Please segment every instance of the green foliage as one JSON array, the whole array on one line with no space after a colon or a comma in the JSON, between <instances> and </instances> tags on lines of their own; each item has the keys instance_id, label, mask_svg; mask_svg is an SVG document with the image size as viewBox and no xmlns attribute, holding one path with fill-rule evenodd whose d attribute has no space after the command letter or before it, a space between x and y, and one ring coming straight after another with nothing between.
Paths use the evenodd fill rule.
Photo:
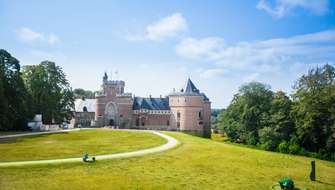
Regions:
<instances>
[{"instance_id":1,"label":"green foliage","mask_svg":"<svg viewBox=\"0 0 335 190\"><path fill-rule=\"evenodd\" d=\"M294 87L295 92L293 95L293 99L294 103L292 109L292 115L294 119L296 127L296 132L298 139L300 145L309 151L317 152L329 158L335 151L335 68L329 65L324 65L326 66L314 68L309 71L307 75L303 75L297 82Z\"/></svg>"},{"instance_id":2,"label":"green foliage","mask_svg":"<svg viewBox=\"0 0 335 190\"><path fill-rule=\"evenodd\" d=\"M224 111L224 109L212 109L211 112L211 127L214 131L216 134L218 131L218 127L219 129L218 122L220 113Z\"/></svg>"},{"instance_id":3,"label":"green foliage","mask_svg":"<svg viewBox=\"0 0 335 190\"><path fill-rule=\"evenodd\" d=\"M59 123L65 120L69 120L72 115L72 109L74 105L74 96L69 84L64 73L60 67L53 62L48 61L44 61L37 65L33 65L25 66L23 70L23 77L28 90L31 95L34 107L33 108L33 112L43 114L43 123Z\"/></svg>"},{"instance_id":4,"label":"green foliage","mask_svg":"<svg viewBox=\"0 0 335 190\"><path fill-rule=\"evenodd\" d=\"M280 139L281 135L280 133L276 131L274 127L265 127L259 130L258 129L259 141L260 145L262 149L269 150L275 150L280 142L281 138Z\"/></svg>"},{"instance_id":5,"label":"green foliage","mask_svg":"<svg viewBox=\"0 0 335 190\"><path fill-rule=\"evenodd\" d=\"M70 118L72 113L71 110L73 106L73 94L62 70L52 62L46 61L38 65L25 66L21 74L21 68L18 60L5 50L0 49L0 121L0 130L23 130L27 129L27 121L31 119L36 113L42 113L44 122L49 123L53 120L59 122Z\"/></svg>"},{"instance_id":6,"label":"green foliage","mask_svg":"<svg viewBox=\"0 0 335 190\"><path fill-rule=\"evenodd\" d=\"M252 82L242 86L239 91L234 97L233 101L220 117L220 128L224 130L230 138L237 142L240 142L252 145L256 145L259 141L258 130L263 128L263 126L268 126L269 124L271 102L273 98L273 94L269 86L256 82Z\"/></svg>"},{"instance_id":7,"label":"green foliage","mask_svg":"<svg viewBox=\"0 0 335 190\"><path fill-rule=\"evenodd\" d=\"M74 96L74 98L79 99L91 99L95 97L95 95L93 91L81 89L82 88L78 88L73 90Z\"/></svg>"},{"instance_id":8,"label":"green foliage","mask_svg":"<svg viewBox=\"0 0 335 190\"><path fill-rule=\"evenodd\" d=\"M218 123L219 128L225 132L232 141L252 145L257 145L262 148L268 150L277 150L284 153L307 155L327 159L333 159L335 151L335 68L329 65L326 65L310 70L307 75L303 75L294 86L293 101L281 91L275 93L271 91L269 87L261 83L253 82L242 86L227 109L219 116Z\"/></svg>"},{"instance_id":9,"label":"green foliage","mask_svg":"<svg viewBox=\"0 0 335 190\"><path fill-rule=\"evenodd\" d=\"M287 153L290 151L288 149L289 143L285 141L281 142L278 146L278 151L282 153Z\"/></svg>"},{"instance_id":10,"label":"green foliage","mask_svg":"<svg viewBox=\"0 0 335 190\"><path fill-rule=\"evenodd\" d=\"M26 129L26 124L27 120L32 116L29 111L31 106L29 94L28 94L21 77L20 66L19 62L16 58L12 57L10 53L0 48L0 111L0 130L22 130Z\"/></svg>"}]
</instances>

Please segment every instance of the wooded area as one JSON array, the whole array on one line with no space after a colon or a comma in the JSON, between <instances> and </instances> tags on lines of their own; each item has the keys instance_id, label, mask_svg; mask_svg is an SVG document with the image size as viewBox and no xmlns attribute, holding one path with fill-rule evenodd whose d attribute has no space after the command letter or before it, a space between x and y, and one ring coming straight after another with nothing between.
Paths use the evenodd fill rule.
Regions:
<instances>
[{"instance_id":1,"label":"wooded area","mask_svg":"<svg viewBox=\"0 0 335 190\"><path fill-rule=\"evenodd\" d=\"M294 93L289 96L282 91L274 92L270 90L270 86L257 82L251 82L240 87L239 91L234 97L227 109L220 114L217 125L232 141L249 145L255 145L263 149L287 153L311 156L331 160L335 160L335 68L327 64L326 65L309 70L309 72L298 79L293 87Z\"/></svg>"}]
</instances>

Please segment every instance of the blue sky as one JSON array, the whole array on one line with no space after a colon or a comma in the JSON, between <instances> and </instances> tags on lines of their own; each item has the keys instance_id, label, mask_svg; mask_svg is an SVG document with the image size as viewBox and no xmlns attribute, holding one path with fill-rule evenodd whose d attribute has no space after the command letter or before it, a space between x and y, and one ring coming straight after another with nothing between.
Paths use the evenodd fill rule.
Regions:
<instances>
[{"instance_id":1,"label":"blue sky","mask_svg":"<svg viewBox=\"0 0 335 190\"><path fill-rule=\"evenodd\" d=\"M184 1L180 0L158 1L154 0L132 1L121 0L117 1L32 1L0 0L0 48L4 48L21 61L21 65L36 64L46 59L54 61L64 69L72 87L98 90L104 72L113 73L113 78L126 80L126 90L138 96L152 96L166 95L174 89L182 88L189 76L199 89L207 94L215 108L226 107L241 84L255 80L271 85L273 90L283 90L289 93L295 80L310 68L327 63L335 65L335 0L238 0Z\"/></svg>"}]
</instances>

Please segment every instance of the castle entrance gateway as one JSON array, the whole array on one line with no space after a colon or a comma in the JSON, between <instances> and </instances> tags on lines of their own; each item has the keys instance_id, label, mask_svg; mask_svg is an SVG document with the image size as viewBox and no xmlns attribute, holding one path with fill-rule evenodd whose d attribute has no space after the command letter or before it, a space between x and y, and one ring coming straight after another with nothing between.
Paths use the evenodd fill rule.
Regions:
<instances>
[{"instance_id":1,"label":"castle entrance gateway","mask_svg":"<svg viewBox=\"0 0 335 190\"><path fill-rule=\"evenodd\" d=\"M106 106L105 111L106 125L113 126L117 126L118 124L118 112L117 105L113 102L109 102Z\"/></svg>"}]
</instances>

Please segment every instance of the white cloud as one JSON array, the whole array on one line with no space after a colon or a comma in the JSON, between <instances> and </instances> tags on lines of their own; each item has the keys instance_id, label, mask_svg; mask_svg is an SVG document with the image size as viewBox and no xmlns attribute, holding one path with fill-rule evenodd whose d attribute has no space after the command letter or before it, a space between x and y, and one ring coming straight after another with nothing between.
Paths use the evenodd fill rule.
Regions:
<instances>
[{"instance_id":1,"label":"white cloud","mask_svg":"<svg viewBox=\"0 0 335 190\"><path fill-rule=\"evenodd\" d=\"M243 82L249 82L257 80L260 75L259 73L252 73L248 75L243 78Z\"/></svg>"},{"instance_id":2,"label":"white cloud","mask_svg":"<svg viewBox=\"0 0 335 190\"><path fill-rule=\"evenodd\" d=\"M269 2L266 0L260 0L257 5L257 9L263 10L269 14L277 18L281 18L286 16L293 12L296 9L301 8L312 13L313 14L318 15L322 15L326 14L329 10L328 6L329 4L328 0L276 0L275 5L271 6Z\"/></svg>"},{"instance_id":3,"label":"white cloud","mask_svg":"<svg viewBox=\"0 0 335 190\"><path fill-rule=\"evenodd\" d=\"M24 27L23 27L18 30L17 31L17 35L19 39L25 42L29 42L40 41L44 39L44 38L43 34L33 31L31 29Z\"/></svg>"},{"instance_id":4,"label":"white cloud","mask_svg":"<svg viewBox=\"0 0 335 190\"><path fill-rule=\"evenodd\" d=\"M34 43L38 42L47 43L51 45L58 43L60 40L58 36L52 33L48 34L40 33L32 30L32 29L25 27L20 27L16 32L16 34L19 40L20 40L27 43Z\"/></svg>"},{"instance_id":5,"label":"white cloud","mask_svg":"<svg viewBox=\"0 0 335 190\"><path fill-rule=\"evenodd\" d=\"M50 35L49 33L48 40L47 38L48 43L52 45L59 42L60 41L58 36L54 35L56 34L51 33Z\"/></svg>"},{"instance_id":6,"label":"white cloud","mask_svg":"<svg viewBox=\"0 0 335 190\"><path fill-rule=\"evenodd\" d=\"M282 38L250 42L240 42L234 45L227 45L221 38L213 37L201 39L188 38L180 42L176 47L177 54L187 59L190 59L194 62L205 62L205 63L216 67L203 72L202 76L211 76L225 75L224 70L229 70L230 72L243 73L246 75L250 75L254 73L259 73L250 77L246 77L246 80L255 79L263 74L274 74L284 72L286 68L296 64L299 65L303 65L306 67L318 63L333 62L335 59L335 30L329 30L321 32L303 35L294 36L289 38ZM217 39L215 40L207 40L209 39Z\"/></svg>"},{"instance_id":7,"label":"white cloud","mask_svg":"<svg viewBox=\"0 0 335 190\"><path fill-rule=\"evenodd\" d=\"M201 69L200 73L200 77L204 78L205 79L214 78L214 77L222 75L226 73L224 69L218 68L214 69L210 69L204 70L202 71Z\"/></svg>"},{"instance_id":8,"label":"white cloud","mask_svg":"<svg viewBox=\"0 0 335 190\"><path fill-rule=\"evenodd\" d=\"M197 59L202 57L206 57L210 59L212 59L216 57L219 52L223 49L224 45L224 40L221 38L214 37L210 37L208 38L201 39L189 38L184 39L176 46L176 50L178 54L184 57L193 59Z\"/></svg>"},{"instance_id":9,"label":"white cloud","mask_svg":"<svg viewBox=\"0 0 335 190\"><path fill-rule=\"evenodd\" d=\"M175 13L171 15L163 18L147 26L145 31L144 34L133 34L128 32L127 30L126 34L121 37L129 41L142 41L147 40L158 41L162 41L166 39L176 37L182 34L188 30L188 26L186 20L181 13Z\"/></svg>"},{"instance_id":10,"label":"white cloud","mask_svg":"<svg viewBox=\"0 0 335 190\"><path fill-rule=\"evenodd\" d=\"M167 38L174 37L186 31L188 27L185 18L179 13L175 13L171 15L163 18L157 22L154 23L146 27L146 38L152 40L159 41Z\"/></svg>"}]
</instances>

